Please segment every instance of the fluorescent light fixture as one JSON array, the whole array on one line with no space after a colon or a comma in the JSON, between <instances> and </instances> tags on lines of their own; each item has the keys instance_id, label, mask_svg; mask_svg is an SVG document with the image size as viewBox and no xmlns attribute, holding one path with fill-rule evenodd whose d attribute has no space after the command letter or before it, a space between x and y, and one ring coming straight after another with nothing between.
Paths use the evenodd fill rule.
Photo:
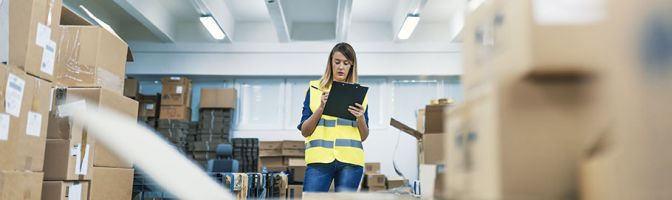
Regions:
<instances>
[{"instance_id":1,"label":"fluorescent light fixture","mask_svg":"<svg viewBox=\"0 0 672 200\"><path fill-rule=\"evenodd\" d=\"M421 16L417 15L412 15L410 14L406 16L406 17L399 32L398 33L397 38L401 40L405 40L409 38L411 36L419 22Z\"/></svg>"},{"instance_id":2,"label":"fluorescent light fixture","mask_svg":"<svg viewBox=\"0 0 672 200\"><path fill-rule=\"evenodd\" d=\"M211 15L200 16L200 20L203 26L206 28L213 38L220 40L224 39L226 36L225 34L219 25Z\"/></svg>"}]
</instances>

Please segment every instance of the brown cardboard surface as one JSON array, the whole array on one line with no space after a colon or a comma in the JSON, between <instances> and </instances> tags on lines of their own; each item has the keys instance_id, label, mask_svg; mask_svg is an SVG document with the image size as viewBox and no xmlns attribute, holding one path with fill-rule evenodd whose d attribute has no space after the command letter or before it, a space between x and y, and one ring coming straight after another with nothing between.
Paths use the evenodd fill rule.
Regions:
<instances>
[{"instance_id":1,"label":"brown cardboard surface","mask_svg":"<svg viewBox=\"0 0 672 200\"><path fill-rule=\"evenodd\" d=\"M305 156L305 149L282 149L282 156Z\"/></svg>"},{"instance_id":2,"label":"brown cardboard surface","mask_svg":"<svg viewBox=\"0 0 672 200\"><path fill-rule=\"evenodd\" d=\"M446 152L451 152L447 159L448 177L466 181L460 184L448 180L450 189L463 192L459 198L476 199L501 199L532 198L555 199L578 195L577 181L579 160L582 147L588 136L604 125L599 115L600 81L584 77L541 78L520 77L519 79L493 85L489 94L465 103L470 108L466 119L460 119L461 123L447 123L463 127L449 127L449 132Z\"/></svg>"},{"instance_id":3,"label":"brown cardboard surface","mask_svg":"<svg viewBox=\"0 0 672 200\"><path fill-rule=\"evenodd\" d=\"M283 155L282 151L283 153L282 149L260 149L259 152L259 157L270 157L281 156Z\"/></svg>"},{"instance_id":4,"label":"brown cardboard surface","mask_svg":"<svg viewBox=\"0 0 672 200\"><path fill-rule=\"evenodd\" d=\"M365 163L365 174L380 174L381 167L380 163L376 162L377 163Z\"/></svg>"},{"instance_id":5,"label":"brown cardboard surface","mask_svg":"<svg viewBox=\"0 0 672 200\"><path fill-rule=\"evenodd\" d=\"M235 89L226 88L202 88L201 91L200 104L200 108L235 108L237 100L237 93Z\"/></svg>"},{"instance_id":6,"label":"brown cardboard surface","mask_svg":"<svg viewBox=\"0 0 672 200\"><path fill-rule=\"evenodd\" d=\"M445 134L424 134L422 144L423 150L424 164L444 164L444 154L446 151L444 147L444 140Z\"/></svg>"},{"instance_id":7,"label":"brown cardboard surface","mask_svg":"<svg viewBox=\"0 0 672 200\"><path fill-rule=\"evenodd\" d=\"M61 26L62 36L59 43L57 61L58 66L55 71L55 82L68 87L100 87L108 89L118 94L123 94L123 79L125 75L125 68L128 45L117 37L102 28L95 26Z\"/></svg>"},{"instance_id":8,"label":"brown cardboard surface","mask_svg":"<svg viewBox=\"0 0 672 200\"><path fill-rule=\"evenodd\" d=\"M367 186L370 187L377 187L375 186L385 187L386 179L385 175L379 174L368 174L367 177Z\"/></svg>"},{"instance_id":9,"label":"brown cardboard surface","mask_svg":"<svg viewBox=\"0 0 672 200\"><path fill-rule=\"evenodd\" d=\"M137 99L139 94L139 81L136 79L125 79L124 82L124 91L123 95L130 98Z\"/></svg>"},{"instance_id":10,"label":"brown cardboard surface","mask_svg":"<svg viewBox=\"0 0 672 200\"><path fill-rule=\"evenodd\" d=\"M29 73L49 81L53 80L53 72L45 72L40 69L43 57L44 46L37 46L38 28L38 24L44 25L50 29L51 34L42 36L47 40L51 40L57 43L60 37L59 21L60 21L62 2L61 0L48 1L40 0L11 0L9 11L10 18L9 27L9 64L17 66ZM56 64L53 68L57 68Z\"/></svg>"},{"instance_id":11,"label":"brown cardboard surface","mask_svg":"<svg viewBox=\"0 0 672 200\"><path fill-rule=\"evenodd\" d=\"M306 166L305 159L306 158L300 157L301 158L296 158L288 157L287 160L288 166Z\"/></svg>"},{"instance_id":12,"label":"brown cardboard surface","mask_svg":"<svg viewBox=\"0 0 672 200\"><path fill-rule=\"evenodd\" d=\"M282 147L282 141L261 141L260 144L259 149L262 150L270 150L281 149Z\"/></svg>"},{"instance_id":13,"label":"brown cardboard surface","mask_svg":"<svg viewBox=\"0 0 672 200\"><path fill-rule=\"evenodd\" d=\"M394 188L402 187L406 186L406 180L400 177L398 178L388 178L387 181L387 188L393 189Z\"/></svg>"},{"instance_id":14,"label":"brown cardboard surface","mask_svg":"<svg viewBox=\"0 0 672 200\"><path fill-rule=\"evenodd\" d=\"M187 106L174 106L162 105L160 109L160 115L159 119L175 120L190 121L191 121L191 109Z\"/></svg>"},{"instance_id":15,"label":"brown cardboard surface","mask_svg":"<svg viewBox=\"0 0 672 200\"><path fill-rule=\"evenodd\" d=\"M282 157L262 157L258 159L261 166L288 166L283 162L284 160L284 158Z\"/></svg>"},{"instance_id":16,"label":"brown cardboard surface","mask_svg":"<svg viewBox=\"0 0 672 200\"><path fill-rule=\"evenodd\" d=\"M82 100L98 107L112 110L120 113L134 119L137 118L137 111L138 103L134 100L130 99L110 90L102 88L67 88L65 98L66 98L65 103L77 102ZM96 152L94 157L92 157L95 166L99 166L123 168L131 168L132 164L122 160L118 157L110 152L107 148L102 145L95 145L92 151ZM70 132L70 134L81 131L78 129L63 129L61 126L61 132ZM68 124L67 118L54 119L55 120L62 125L64 124ZM87 130L83 130L85 136ZM61 135L68 135L66 134L58 134Z\"/></svg>"},{"instance_id":17,"label":"brown cardboard surface","mask_svg":"<svg viewBox=\"0 0 672 200\"><path fill-rule=\"evenodd\" d=\"M165 77L161 79L163 85L162 90L162 94L161 105L185 106L190 107L191 105L192 84L190 79L183 77Z\"/></svg>"},{"instance_id":18,"label":"brown cardboard surface","mask_svg":"<svg viewBox=\"0 0 672 200\"><path fill-rule=\"evenodd\" d=\"M159 107L159 97L158 97L154 95L148 96L144 95L140 95L139 100L139 111L138 115L141 117L156 117L157 111Z\"/></svg>"},{"instance_id":19,"label":"brown cardboard surface","mask_svg":"<svg viewBox=\"0 0 672 200\"><path fill-rule=\"evenodd\" d=\"M289 166L289 170L292 175L293 173L293 180L296 182L300 182L302 183L304 181L306 169L306 166Z\"/></svg>"},{"instance_id":20,"label":"brown cardboard surface","mask_svg":"<svg viewBox=\"0 0 672 200\"><path fill-rule=\"evenodd\" d=\"M82 138L79 136L69 140L53 139L47 139L44 166L44 180L51 181L59 181L70 180L74 181L79 180L91 180L91 168L93 167L94 147L96 145L89 143L82 143ZM77 167L77 159L81 162L88 160L81 168L83 174L85 171L86 175L79 175L76 173ZM81 156L72 156L71 152L76 152ZM78 148L82 151L73 151L82 145L85 148ZM89 149L88 155L86 156L86 145Z\"/></svg>"},{"instance_id":21,"label":"brown cardboard surface","mask_svg":"<svg viewBox=\"0 0 672 200\"><path fill-rule=\"evenodd\" d=\"M371 186L368 188L369 192L376 192L385 191L387 188L384 186Z\"/></svg>"},{"instance_id":22,"label":"brown cardboard surface","mask_svg":"<svg viewBox=\"0 0 672 200\"><path fill-rule=\"evenodd\" d=\"M290 185L288 186L287 199L291 200L294 199L300 199L302 198L303 190L303 185Z\"/></svg>"},{"instance_id":23,"label":"brown cardboard surface","mask_svg":"<svg viewBox=\"0 0 672 200\"><path fill-rule=\"evenodd\" d=\"M426 134L439 133L444 133L443 129L444 127L444 112L446 108L447 110L448 105L428 105L425 107L424 128L424 133Z\"/></svg>"},{"instance_id":24,"label":"brown cardboard surface","mask_svg":"<svg viewBox=\"0 0 672 200\"><path fill-rule=\"evenodd\" d=\"M38 200L41 198L42 186L42 181L43 173L39 172L15 171L0 171L0 199L7 200L21 199L22 200Z\"/></svg>"},{"instance_id":25,"label":"brown cardboard surface","mask_svg":"<svg viewBox=\"0 0 672 200\"><path fill-rule=\"evenodd\" d=\"M0 161L0 170L27 170L42 171L42 167L39 166L44 158L43 153L43 137L32 136L26 134L26 120L28 113L32 106L33 98L35 91L35 83L32 78L16 67L9 67L7 72L2 78L4 81L0 87L3 91L3 97L5 101L5 106L1 110L5 112L9 117L9 126L7 136L7 140L0 140L0 149L6 150ZM21 97L13 96L21 99L20 103L17 99L14 104L17 106L18 116L11 115L5 108L9 105L7 98L8 94L4 93L10 84L8 81L10 76L15 77L14 88L18 88L19 82L23 82L22 93L18 94ZM36 145L34 147L24 145Z\"/></svg>"},{"instance_id":26,"label":"brown cardboard surface","mask_svg":"<svg viewBox=\"0 0 672 200\"><path fill-rule=\"evenodd\" d=\"M36 77L31 76L27 76L26 82L32 82L29 84L27 83L24 92L24 98L23 103L29 108L28 112L21 114L26 116L21 118L20 126L24 127L24 133L20 134L17 152L17 162L23 165L21 168L35 172L39 172L43 171L44 159L46 144L50 99L51 83Z\"/></svg>"},{"instance_id":27,"label":"brown cardboard surface","mask_svg":"<svg viewBox=\"0 0 672 200\"><path fill-rule=\"evenodd\" d=\"M0 132L0 134L6 134L7 139L0 139L0 152L8 152L3 155L14 155L17 143L18 140L13 138L12 135L8 134L12 131L5 132L7 133ZM0 105L5 105L5 92L7 81L8 67L0 63ZM15 162L15 156L2 156L0 159L0 170L7 170L12 169ZM19 121L15 117L13 120L10 116L10 128L14 127L18 128ZM4 115L5 108L4 106L0 106L0 110Z\"/></svg>"},{"instance_id":28,"label":"brown cardboard surface","mask_svg":"<svg viewBox=\"0 0 672 200\"><path fill-rule=\"evenodd\" d=\"M390 121L390 125L400 130L417 139L417 140L421 140L423 134L420 132L416 130L411 128L404 124L393 118L391 118Z\"/></svg>"},{"instance_id":29,"label":"brown cardboard surface","mask_svg":"<svg viewBox=\"0 0 672 200\"><path fill-rule=\"evenodd\" d=\"M300 149L305 149L305 143L303 140L299 141L294 141L286 140L282 142L282 147L280 147L284 150L285 149L293 149L291 150Z\"/></svg>"},{"instance_id":30,"label":"brown cardboard surface","mask_svg":"<svg viewBox=\"0 0 672 200\"><path fill-rule=\"evenodd\" d=\"M109 168L103 167L95 167L91 170L93 174L90 187L90 199L103 200L126 200L131 199L132 195L133 181L133 176L134 170L132 169Z\"/></svg>"},{"instance_id":31,"label":"brown cardboard surface","mask_svg":"<svg viewBox=\"0 0 672 200\"><path fill-rule=\"evenodd\" d=\"M78 198L84 200L88 199L89 183L85 181L44 181L42 185L43 185L42 196L41 200L68 200L75 197L68 196L73 186L81 188L81 193L79 193Z\"/></svg>"}]
</instances>

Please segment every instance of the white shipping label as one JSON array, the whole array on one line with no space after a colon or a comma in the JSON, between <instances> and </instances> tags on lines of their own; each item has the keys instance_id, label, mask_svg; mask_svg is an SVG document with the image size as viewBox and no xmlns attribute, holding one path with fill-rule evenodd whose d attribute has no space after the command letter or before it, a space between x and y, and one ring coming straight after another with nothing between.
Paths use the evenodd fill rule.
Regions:
<instances>
[{"instance_id":1,"label":"white shipping label","mask_svg":"<svg viewBox=\"0 0 672 200\"><path fill-rule=\"evenodd\" d=\"M86 175L88 171L88 166L89 154L90 146L87 144L84 150L84 154L82 156L81 151L81 145L75 146L77 147L72 150L76 151L76 159L75 174L80 175Z\"/></svg>"},{"instance_id":2,"label":"white shipping label","mask_svg":"<svg viewBox=\"0 0 672 200\"><path fill-rule=\"evenodd\" d=\"M5 108L6 112L16 117L20 117L20 113L22 101L25 85L25 80L22 79L15 75L10 73L8 77L8 80L6 88Z\"/></svg>"},{"instance_id":3,"label":"white shipping label","mask_svg":"<svg viewBox=\"0 0 672 200\"><path fill-rule=\"evenodd\" d=\"M533 11L535 21L539 24L544 25L574 25L589 24L599 22L605 19L607 14L605 0L534 0Z\"/></svg>"},{"instance_id":4,"label":"white shipping label","mask_svg":"<svg viewBox=\"0 0 672 200\"><path fill-rule=\"evenodd\" d=\"M178 77L170 77L171 80L179 80L182 78Z\"/></svg>"},{"instance_id":5,"label":"white shipping label","mask_svg":"<svg viewBox=\"0 0 672 200\"><path fill-rule=\"evenodd\" d=\"M67 117L71 116L78 111L85 109L86 109L86 101L84 100L80 100L78 101L58 106L58 108L57 113L59 117Z\"/></svg>"},{"instance_id":6,"label":"white shipping label","mask_svg":"<svg viewBox=\"0 0 672 200\"><path fill-rule=\"evenodd\" d=\"M0 113L0 140L8 140L9 131L10 117L8 114Z\"/></svg>"},{"instance_id":7,"label":"white shipping label","mask_svg":"<svg viewBox=\"0 0 672 200\"><path fill-rule=\"evenodd\" d=\"M53 75L56 51L56 44L53 40L49 40L48 44L44 47L43 51L42 60L40 67L41 71L50 75Z\"/></svg>"},{"instance_id":8,"label":"white shipping label","mask_svg":"<svg viewBox=\"0 0 672 200\"><path fill-rule=\"evenodd\" d=\"M78 183L77 184L73 184L73 185L69 187L68 196L68 200L81 200L82 190L82 185Z\"/></svg>"},{"instance_id":9,"label":"white shipping label","mask_svg":"<svg viewBox=\"0 0 672 200\"><path fill-rule=\"evenodd\" d=\"M48 26L41 23L38 23L37 25L36 40L36 45L42 48L45 48L48 44L50 40L51 34L51 30Z\"/></svg>"},{"instance_id":10,"label":"white shipping label","mask_svg":"<svg viewBox=\"0 0 672 200\"><path fill-rule=\"evenodd\" d=\"M177 86L176 89L176 93L178 94L182 94L183 92L183 87L181 86Z\"/></svg>"},{"instance_id":11,"label":"white shipping label","mask_svg":"<svg viewBox=\"0 0 672 200\"><path fill-rule=\"evenodd\" d=\"M26 134L29 135L33 136L40 137L41 131L42 116L40 113L32 112L32 111L28 113L27 120Z\"/></svg>"},{"instance_id":12,"label":"white shipping label","mask_svg":"<svg viewBox=\"0 0 672 200\"><path fill-rule=\"evenodd\" d=\"M153 110L155 106L154 104L146 104L145 107L145 109L149 110Z\"/></svg>"},{"instance_id":13,"label":"white shipping label","mask_svg":"<svg viewBox=\"0 0 672 200\"><path fill-rule=\"evenodd\" d=\"M76 144L71 150L70 154L75 157L75 174L80 174L79 171L80 173L81 159L81 144Z\"/></svg>"}]
</instances>

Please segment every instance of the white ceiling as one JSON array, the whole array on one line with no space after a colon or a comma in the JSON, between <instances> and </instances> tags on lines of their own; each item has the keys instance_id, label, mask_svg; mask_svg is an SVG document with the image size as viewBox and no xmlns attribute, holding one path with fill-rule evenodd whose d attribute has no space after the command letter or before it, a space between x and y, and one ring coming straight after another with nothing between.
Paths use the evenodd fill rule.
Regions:
<instances>
[{"instance_id":1,"label":"white ceiling","mask_svg":"<svg viewBox=\"0 0 672 200\"><path fill-rule=\"evenodd\" d=\"M146 0L64 0L65 4L72 8L77 8L80 3L84 5L98 17L110 24L126 41L177 43L184 42L183 38L189 38L189 42L214 42L203 28L188 30L180 29L193 26L184 24L198 24L199 12L191 1L201 1L206 2L223 1L228 8L207 8L211 9L220 9L218 13L230 13L231 22L229 30L224 30L229 35L233 35L231 42L236 42L235 36L252 34L244 31L257 31L266 30L267 24L275 23L273 18L278 17L270 14L265 2L270 0L157 0L158 4L151 4ZM282 3L286 23L290 24L297 23L305 23L300 28L288 31L289 33L304 36L314 34L327 34L307 37L323 40L333 37L334 33L319 33L324 31L313 31L317 29L322 29L327 26L335 26L338 22L338 2L350 0L273 0ZM409 1L423 1L421 0L353 0L348 28L359 27L367 27L385 29L365 31L347 30L348 34L372 32L386 32L386 36L391 42L393 38L387 36L395 34L391 27L395 27L394 23L399 23L396 19L406 15L403 7L407 5ZM464 0L428 0L425 6L421 11L421 25L428 26L449 26L451 19ZM348 38L373 38L373 36L348 36ZM246 24L244 29L236 30L237 24ZM372 26L356 26L351 24L379 24ZM250 27L250 24L259 24L260 27ZM195 41L194 38L203 38Z\"/></svg>"}]
</instances>

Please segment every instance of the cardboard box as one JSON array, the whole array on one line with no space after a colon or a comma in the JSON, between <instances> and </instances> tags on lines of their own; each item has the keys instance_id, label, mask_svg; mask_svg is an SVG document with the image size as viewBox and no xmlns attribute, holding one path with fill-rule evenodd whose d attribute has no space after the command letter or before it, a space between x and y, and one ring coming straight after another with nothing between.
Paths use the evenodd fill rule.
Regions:
<instances>
[{"instance_id":1,"label":"cardboard box","mask_svg":"<svg viewBox=\"0 0 672 200\"><path fill-rule=\"evenodd\" d=\"M444 118L444 112L448 107L448 105L428 105L425 107L424 126L424 133L427 134L440 133L444 133L444 121L446 121Z\"/></svg>"},{"instance_id":2,"label":"cardboard box","mask_svg":"<svg viewBox=\"0 0 672 200\"><path fill-rule=\"evenodd\" d=\"M57 61L57 67L55 71L55 81L59 84L70 87L103 87L122 96L124 87L123 88L125 73L125 68L128 46L125 42L106 30L96 26L61 26L62 37L59 43Z\"/></svg>"},{"instance_id":3,"label":"cardboard box","mask_svg":"<svg viewBox=\"0 0 672 200\"><path fill-rule=\"evenodd\" d=\"M101 167L93 167L92 172L93 176L90 184L90 199L113 200L126 200L131 199L132 195L133 181L134 170L132 169L111 168Z\"/></svg>"},{"instance_id":4,"label":"cardboard box","mask_svg":"<svg viewBox=\"0 0 672 200\"><path fill-rule=\"evenodd\" d=\"M380 174L381 168L381 167L380 163L379 163L375 162L377 163L365 163L365 174Z\"/></svg>"},{"instance_id":5,"label":"cardboard box","mask_svg":"<svg viewBox=\"0 0 672 200\"><path fill-rule=\"evenodd\" d=\"M422 149L422 154L424 162L421 164L445 164L444 158L444 154L446 151L444 141L445 134L423 134Z\"/></svg>"},{"instance_id":6,"label":"cardboard box","mask_svg":"<svg viewBox=\"0 0 672 200\"><path fill-rule=\"evenodd\" d=\"M301 157L305 156L305 149L282 149L282 151L281 155L284 156L291 156L295 157L297 156Z\"/></svg>"},{"instance_id":7,"label":"cardboard box","mask_svg":"<svg viewBox=\"0 0 672 200\"><path fill-rule=\"evenodd\" d=\"M159 119L170 120L172 120L191 121L191 109L187 106L172 106L162 105L160 109Z\"/></svg>"},{"instance_id":8,"label":"cardboard box","mask_svg":"<svg viewBox=\"0 0 672 200\"><path fill-rule=\"evenodd\" d=\"M567 77L557 78L519 77L516 81L504 82L493 85L488 95L470 99L463 103L469 108L465 117L458 117L462 123L449 123L449 131L446 139L447 151L451 154L445 156L450 179L465 180L461 183L450 183L449 194L459 194L458 199L514 199L523 197L530 198L558 199L578 195L577 179L578 172L577 168L587 137L605 127L600 112L601 107L600 82L586 77Z\"/></svg>"},{"instance_id":9,"label":"cardboard box","mask_svg":"<svg viewBox=\"0 0 672 200\"><path fill-rule=\"evenodd\" d=\"M0 157L0 170L27 170L42 171L40 166L44 157L43 152L44 137L40 137L40 131L31 131L31 135L26 134L26 121L29 111L32 107L33 99L35 92L35 83L32 78L16 67L8 67L0 66L0 77L0 88L3 92L2 102L5 106L0 107L0 111L4 111L0 116L0 123L6 123L4 130L0 130L0 148L5 156ZM35 145L34 147L25 145Z\"/></svg>"},{"instance_id":10,"label":"cardboard box","mask_svg":"<svg viewBox=\"0 0 672 200\"><path fill-rule=\"evenodd\" d=\"M42 200L60 200L81 199L85 200L88 199L89 183L85 181L44 181L42 185L43 188L42 193Z\"/></svg>"},{"instance_id":11,"label":"cardboard box","mask_svg":"<svg viewBox=\"0 0 672 200\"><path fill-rule=\"evenodd\" d=\"M191 94L192 84L190 79L183 77L165 77L161 79L163 85L162 90L162 96L161 105L183 106L190 107L191 105Z\"/></svg>"},{"instance_id":12,"label":"cardboard box","mask_svg":"<svg viewBox=\"0 0 672 200\"><path fill-rule=\"evenodd\" d=\"M136 79L125 79L124 82L124 91L123 95L130 98L135 99L137 99L139 94L139 81Z\"/></svg>"},{"instance_id":13,"label":"cardboard box","mask_svg":"<svg viewBox=\"0 0 672 200\"><path fill-rule=\"evenodd\" d=\"M58 43L61 36L59 26L61 13L62 1L60 0L49 1L39 0L24 0L20 1L14 0L6 0L5 4L9 3L9 64L19 67L28 73L50 81L53 80L55 68L59 68L55 64Z\"/></svg>"},{"instance_id":14,"label":"cardboard box","mask_svg":"<svg viewBox=\"0 0 672 200\"><path fill-rule=\"evenodd\" d=\"M475 11L467 15L464 30L464 72L466 91L482 82L511 75L528 74L574 74L599 73L612 68L607 63L615 46L611 38L615 30L610 26L623 23L614 16L609 9L624 3L616 1L570 3L561 5L550 2L539 2L532 0L520 1L486 1ZM502 66L495 63L511 63L511 65ZM556 14L553 10L557 11L564 14Z\"/></svg>"},{"instance_id":15,"label":"cardboard box","mask_svg":"<svg viewBox=\"0 0 672 200\"><path fill-rule=\"evenodd\" d=\"M265 169L269 172L284 172L288 171L288 167L286 166L260 166L259 169L262 170L264 169L262 168L267 168Z\"/></svg>"},{"instance_id":16,"label":"cardboard box","mask_svg":"<svg viewBox=\"0 0 672 200\"><path fill-rule=\"evenodd\" d=\"M43 173L39 172L15 171L0 171L0 185L4 186L0 188L0 199L7 200L21 199L24 200L38 200L41 198L42 186L42 181Z\"/></svg>"},{"instance_id":17,"label":"cardboard box","mask_svg":"<svg viewBox=\"0 0 672 200\"><path fill-rule=\"evenodd\" d=\"M288 161L289 170L293 177L293 181L302 183L304 181L306 168L305 158L289 158Z\"/></svg>"},{"instance_id":18,"label":"cardboard box","mask_svg":"<svg viewBox=\"0 0 672 200\"><path fill-rule=\"evenodd\" d=\"M369 188L377 186L384 187L385 187L386 183L386 179L385 175L379 174L368 174L367 177L367 185Z\"/></svg>"},{"instance_id":19,"label":"cardboard box","mask_svg":"<svg viewBox=\"0 0 672 200\"><path fill-rule=\"evenodd\" d=\"M303 190L303 185L290 185L288 186L287 199L291 200L294 199L300 199L302 198Z\"/></svg>"},{"instance_id":20,"label":"cardboard box","mask_svg":"<svg viewBox=\"0 0 672 200\"><path fill-rule=\"evenodd\" d=\"M213 88L202 88L201 91L200 104L200 108L235 108L237 100L237 93L235 89Z\"/></svg>"},{"instance_id":21,"label":"cardboard box","mask_svg":"<svg viewBox=\"0 0 672 200\"><path fill-rule=\"evenodd\" d=\"M44 166L44 180L51 181L64 181L91 180L91 169L93 166L93 161L95 144L86 141L91 139L82 139L81 135L77 136L73 136L73 138L68 140L58 139L47 139Z\"/></svg>"},{"instance_id":22,"label":"cardboard box","mask_svg":"<svg viewBox=\"0 0 672 200\"><path fill-rule=\"evenodd\" d=\"M281 149L282 147L282 141L260 141L259 148L261 150L272 150Z\"/></svg>"},{"instance_id":23,"label":"cardboard box","mask_svg":"<svg viewBox=\"0 0 672 200\"><path fill-rule=\"evenodd\" d=\"M136 119L138 115L138 102L111 91L103 88L69 88L65 90L66 94L64 100L57 100L65 103L61 104L57 107L57 111L69 106L81 106L81 103L89 103L101 107L116 111L131 118ZM102 144L98 145L94 145L94 151L96 156L92 157L94 166L108 167L127 168L133 167L132 163L123 160L112 152ZM72 129L71 133L79 134L77 129ZM59 122L61 125L67 122ZM87 133L85 129L83 133ZM68 119L60 119L63 120L70 120ZM51 116L57 116L57 114Z\"/></svg>"},{"instance_id":24,"label":"cardboard box","mask_svg":"<svg viewBox=\"0 0 672 200\"><path fill-rule=\"evenodd\" d=\"M303 141L294 141L284 140L286 141L282 141L282 147L280 147L284 150L286 149L293 150L301 150L305 149L305 142Z\"/></svg>"},{"instance_id":25,"label":"cardboard box","mask_svg":"<svg viewBox=\"0 0 672 200\"><path fill-rule=\"evenodd\" d=\"M400 177L395 177L393 178L388 178L387 181L387 188L393 189L394 188L405 187L406 185L406 181L404 178Z\"/></svg>"},{"instance_id":26,"label":"cardboard box","mask_svg":"<svg viewBox=\"0 0 672 200\"><path fill-rule=\"evenodd\" d=\"M18 164L24 165L21 169L37 172L43 171L44 160L46 144L48 121L49 116L51 83L36 77L27 76L26 82L32 82L27 84L24 91L23 104L29 108L28 112L22 114L20 126L23 126L25 131L18 137L19 141L17 147L16 155Z\"/></svg>"},{"instance_id":27,"label":"cardboard box","mask_svg":"<svg viewBox=\"0 0 672 200\"><path fill-rule=\"evenodd\" d=\"M139 104L139 111L138 115L141 117L156 117L158 113L157 114L157 110L159 107L159 97L154 95L150 95L148 96L144 95L140 95L139 100L138 98Z\"/></svg>"}]
</instances>

